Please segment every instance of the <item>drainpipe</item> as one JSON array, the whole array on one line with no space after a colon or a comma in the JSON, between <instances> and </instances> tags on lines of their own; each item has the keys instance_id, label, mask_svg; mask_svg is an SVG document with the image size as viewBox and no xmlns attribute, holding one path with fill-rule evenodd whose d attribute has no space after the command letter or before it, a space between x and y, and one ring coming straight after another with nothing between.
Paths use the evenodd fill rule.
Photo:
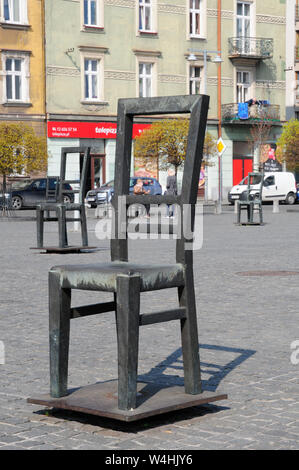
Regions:
<instances>
[{"instance_id":1,"label":"drainpipe","mask_svg":"<svg viewBox=\"0 0 299 470\"><path fill-rule=\"evenodd\" d=\"M221 108L221 63L219 63L217 67L217 72L218 76L217 83L217 92L218 114L218 138L222 137L222 131ZM218 0L217 9L217 50L222 52L221 29L221 8L222 10L221 0ZM222 197L222 157L218 156L218 174L219 196L219 204L221 207Z\"/></svg>"}]
</instances>

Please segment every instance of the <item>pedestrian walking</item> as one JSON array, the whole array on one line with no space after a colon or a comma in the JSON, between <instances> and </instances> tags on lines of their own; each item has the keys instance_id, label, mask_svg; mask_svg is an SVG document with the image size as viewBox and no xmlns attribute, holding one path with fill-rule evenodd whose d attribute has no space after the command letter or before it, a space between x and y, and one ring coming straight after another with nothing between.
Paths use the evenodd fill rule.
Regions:
<instances>
[{"instance_id":1,"label":"pedestrian walking","mask_svg":"<svg viewBox=\"0 0 299 470\"><path fill-rule=\"evenodd\" d=\"M175 172L173 169L169 169L166 184L166 188L165 195L177 195L177 184ZM174 205L172 204L168 204L167 207L167 217L171 218L172 217L174 216Z\"/></svg>"}]
</instances>

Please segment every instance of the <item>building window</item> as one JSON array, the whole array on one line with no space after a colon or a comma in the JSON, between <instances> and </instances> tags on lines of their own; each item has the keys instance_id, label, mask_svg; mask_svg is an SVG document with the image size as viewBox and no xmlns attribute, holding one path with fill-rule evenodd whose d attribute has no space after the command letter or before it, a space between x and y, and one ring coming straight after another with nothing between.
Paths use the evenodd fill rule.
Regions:
<instances>
[{"instance_id":1,"label":"building window","mask_svg":"<svg viewBox=\"0 0 299 470\"><path fill-rule=\"evenodd\" d=\"M236 25L237 29L236 33L237 37L242 37L246 38L250 37L251 22L250 21L250 8L251 4L250 3L242 2L237 2L237 20Z\"/></svg>"},{"instance_id":2,"label":"building window","mask_svg":"<svg viewBox=\"0 0 299 470\"><path fill-rule=\"evenodd\" d=\"M93 101L93 100L97 101L100 99L99 92L99 84L100 80L99 73L99 60L86 58L84 60L84 100L89 101Z\"/></svg>"},{"instance_id":3,"label":"building window","mask_svg":"<svg viewBox=\"0 0 299 470\"><path fill-rule=\"evenodd\" d=\"M22 84L22 60L20 59L6 58L5 64L6 82L6 96L7 100L11 100L14 101L22 99L22 92L21 88Z\"/></svg>"},{"instance_id":4,"label":"building window","mask_svg":"<svg viewBox=\"0 0 299 470\"><path fill-rule=\"evenodd\" d=\"M152 0L139 0L139 30L142 31L152 31L153 29L153 9Z\"/></svg>"},{"instance_id":5,"label":"building window","mask_svg":"<svg viewBox=\"0 0 299 470\"><path fill-rule=\"evenodd\" d=\"M295 95L295 100L297 104L299 101L299 73L297 70L295 73L296 78Z\"/></svg>"},{"instance_id":6,"label":"building window","mask_svg":"<svg viewBox=\"0 0 299 470\"><path fill-rule=\"evenodd\" d=\"M154 94L152 92L153 74L153 63L141 63L140 61L139 66L139 97L150 97Z\"/></svg>"},{"instance_id":7,"label":"building window","mask_svg":"<svg viewBox=\"0 0 299 470\"><path fill-rule=\"evenodd\" d=\"M200 92L201 72L201 67L197 66L190 66L189 73L189 93L190 95L199 94Z\"/></svg>"},{"instance_id":8,"label":"building window","mask_svg":"<svg viewBox=\"0 0 299 470\"><path fill-rule=\"evenodd\" d=\"M97 0L84 0L84 24L90 26L96 26L98 23L97 2Z\"/></svg>"},{"instance_id":9,"label":"building window","mask_svg":"<svg viewBox=\"0 0 299 470\"><path fill-rule=\"evenodd\" d=\"M29 103L29 54L13 53L2 53L2 65L4 73L4 103Z\"/></svg>"},{"instance_id":10,"label":"building window","mask_svg":"<svg viewBox=\"0 0 299 470\"><path fill-rule=\"evenodd\" d=\"M104 57L109 49L105 47L95 46L79 46L81 71L81 102L84 104L106 104L104 101Z\"/></svg>"},{"instance_id":11,"label":"building window","mask_svg":"<svg viewBox=\"0 0 299 470\"><path fill-rule=\"evenodd\" d=\"M85 28L104 28L104 11L103 0L82 0L82 12L83 24Z\"/></svg>"},{"instance_id":12,"label":"building window","mask_svg":"<svg viewBox=\"0 0 299 470\"><path fill-rule=\"evenodd\" d=\"M237 101L238 103L247 101L250 97L251 79L251 75L249 71L237 71L237 90L236 88Z\"/></svg>"},{"instance_id":13,"label":"building window","mask_svg":"<svg viewBox=\"0 0 299 470\"><path fill-rule=\"evenodd\" d=\"M27 11L27 0L2 0L2 5L3 11L2 16L4 21L9 23L22 24L28 24Z\"/></svg>"},{"instance_id":14,"label":"building window","mask_svg":"<svg viewBox=\"0 0 299 470\"><path fill-rule=\"evenodd\" d=\"M190 36L198 36L202 35L201 26L201 16L202 12L201 9L202 5L202 1L200 0L188 0L190 1L189 6L189 30Z\"/></svg>"}]
</instances>

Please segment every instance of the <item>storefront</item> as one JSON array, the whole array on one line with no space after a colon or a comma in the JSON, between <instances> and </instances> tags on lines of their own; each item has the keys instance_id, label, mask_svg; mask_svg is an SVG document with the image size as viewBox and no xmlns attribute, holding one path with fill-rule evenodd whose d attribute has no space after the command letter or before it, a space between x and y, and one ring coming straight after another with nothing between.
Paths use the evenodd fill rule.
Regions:
<instances>
[{"instance_id":1,"label":"storefront","mask_svg":"<svg viewBox=\"0 0 299 470\"><path fill-rule=\"evenodd\" d=\"M88 178L88 190L97 187L114 178L114 168L116 135L117 127L116 123L110 122L53 121L48 121L47 125L48 147L49 156L48 167L48 176L59 176L60 169L61 147L91 147L91 163ZM82 157L78 154L72 154L72 161L68 161L67 172L67 177L71 179L75 179L79 178L82 164ZM133 139L151 125L149 124L133 124Z\"/></svg>"}]
</instances>

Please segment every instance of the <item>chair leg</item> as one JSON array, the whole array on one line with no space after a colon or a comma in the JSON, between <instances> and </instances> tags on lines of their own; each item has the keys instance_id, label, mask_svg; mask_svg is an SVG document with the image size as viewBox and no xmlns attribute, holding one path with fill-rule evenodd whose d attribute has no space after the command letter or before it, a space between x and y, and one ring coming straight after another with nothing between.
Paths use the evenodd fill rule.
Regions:
<instances>
[{"instance_id":1,"label":"chair leg","mask_svg":"<svg viewBox=\"0 0 299 470\"><path fill-rule=\"evenodd\" d=\"M179 287L178 290L179 300L180 306L186 308L186 319L181 320L181 328L182 348L184 368L184 374L185 392L188 394L198 394L202 392L201 385L199 350L198 335L196 313L196 309L193 274L192 270L188 270L186 273L185 286Z\"/></svg>"},{"instance_id":2,"label":"chair leg","mask_svg":"<svg viewBox=\"0 0 299 470\"><path fill-rule=\"evenodd\" d=\"M88 246L88 238L87 225L85 209L84 207L81 207L80 211L81 227L82 245L84 246Z\"/></svg>"},{"instance_id":3,"label":"chair leg","mask_svg":"<svg viewBox=\"0 0 299 470\"><path fill-rule=\"evenodd\" d=\"M247 222L250 222L251 220L251 204L248 204L246 208L247 210Z\"/></svg>"},{"instance_id":4,"label":"chair leg","mask_svg":"<svg viewBox=\"0 0 299 470\"><path fill-rule=\"evenodd\" d=\"M261 224L263 224L263 215L262 206L260 203L259 209L260 223Z\"/></svg>"},{"instance_id":5,"label":"chair leg","mask_svg":"<svg viewBox=\"0 0 299 470\"><path fill-rule=\"evenodd\" d=\"M68 246L67 234L66 219L66 210L64 206L58 206L56 211L57 213L58 224L59 236L59 248L63 248Z\"/></svg>"},{"instance_id":6,"label":"chair leg","mask_svg":"<svg viewBox=\"0 0 299 470\"><path fill-rule=\"evenodd\" d=\"M254 213L255 208L254 201L252 201L249 206L250 208L250 223L253 223Z\"/></svg>"},{"instance_id":7,"label":"chair leg","mask_svg":"<svg viewBox=\"0 0 299 470\"><path fill-rule=\"evenodd\" d=\"M140 277L137 275L119 275L117 278L116 301L116 319L117 331L118 353L118 408L124 410L136 409L137 387L138 355L139 333L140 294Z\"/></svg>"},{"instance_id":8,"label":"chair leg","mask_svg":"<svg viewBox=\"0 0 299 470\"><path fill-rule=\"evenodd\" d=\"M50 393L52 397L58 397L65 396L67 392L68 362L69 344L70 322L71 289L62 289L60 283L60 277L58 273L49 271L49 330L50 352Z\"/></svg>"},{"instance_id":9,"label":"chair leg","mask_svg":"<svg viewBox=\"0 0 299 470\"><path fill-rule=\"evenodd\" d=\"M239 201L236 201L237 207L237 223L240 224L241 216L241 206Z\"/></svg>"},{"instance_id":10,"label":"chair leg","mask_svg":"<svg viewBox=\"0 0 299 470\"><path fill-rule=\"evenodd\" d=\"M43 243L44 225L44 211L41 209L37 207L36 211L37 231L37 246L38 248L42 248L43 247Z\"/></svg>"}]
</instances>

